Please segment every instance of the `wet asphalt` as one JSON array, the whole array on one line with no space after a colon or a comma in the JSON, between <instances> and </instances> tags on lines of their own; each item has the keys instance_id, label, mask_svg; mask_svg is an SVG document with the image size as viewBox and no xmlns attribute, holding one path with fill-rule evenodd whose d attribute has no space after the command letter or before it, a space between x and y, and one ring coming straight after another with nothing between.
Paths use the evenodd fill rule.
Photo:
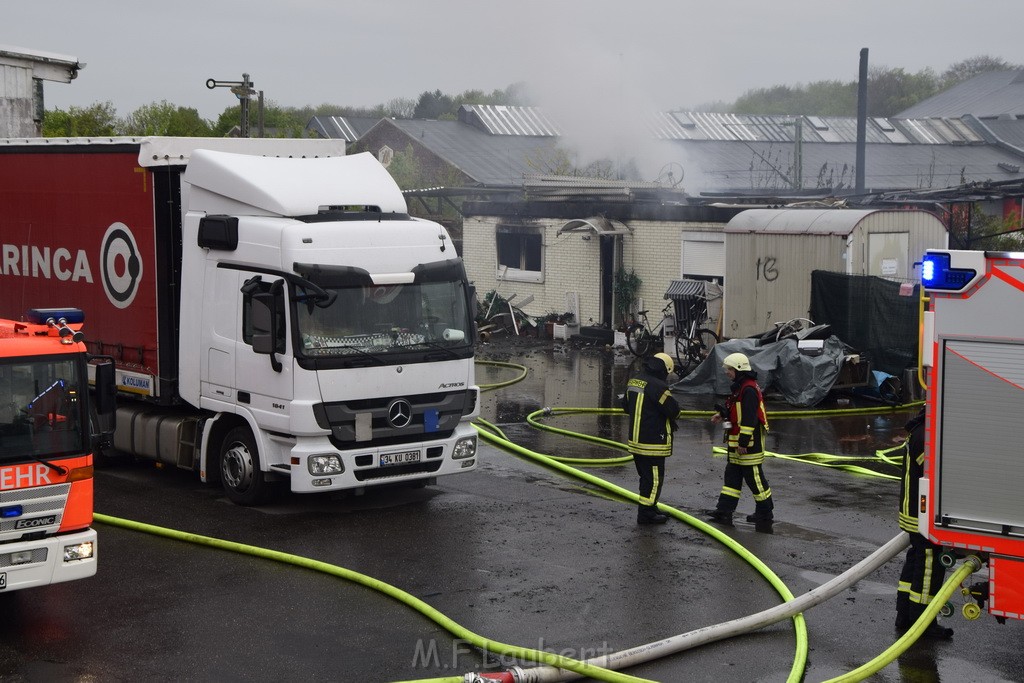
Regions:
<instances>
[{"instance_id":1,"label":"wet asphalt","mask_svg":"<svg viewBox=\"0 0 1024 683\"><path fill-rule=\"evenodd\" d=\"M582 658L617 651L763 610L781 602L773 588L749 565L697 527L674 520L663 526L637 527L634 507L595 487L482 442L479 468L424 488L396 487L369 489L364 494L286 495L259 509L236 507L192 474L125 460L97 472L96 512L311 558L385 581L415 596L472 632L498 641ZM358 584L312 570L98 523L101 562L97 576L83 581L0 595L0 681L344 681L372 683L448 676L513 663L494 653L479 651L398 601ZM776 502L775 534L758 534L742 519L754 506L745 490L736 527L725 532L766 564L798 596L841 573L896 535L897 482L773 457L765 466ZM532 428L524 416L544 407L611 407L636 365L627 353L598 346L539 341L514 345L500 341L480 346L478 358L524 365L529 371L522 381L484 393L480 413L519 445L542 453L572 457L616 457L621 452ZM849 590L804 614L810 639L805 681L827 680L868 662L892 644L895 587L903 559L898 557ZM972 622L959 615L964 599L956 592L953 641L918 643L871 681L1023 681L1022 622L999 623L987 614ZM656 681L785 681L793 665L797 638L790 621L631 668L627 673ZM833 415L773 419L767 445L772 452L867 456L900 442L911 408L872 415ZM711 454L722 434L702 417L681 419L661 501L697 517L717 499L724 460ZM621 441L624 423L615 415L581 414L544 420L565 429ZM585 470L633 491L638 479L630 463ZM519 374L513 368L479 365L478 383L498 384ZM711 410L713 395L682 397L686 409ZM846 396L818 408L846 408ZM895 474L887 465L869 464L879 472ZM769 411L789 407L770 401Z\"/></svg>"}]
</instances>

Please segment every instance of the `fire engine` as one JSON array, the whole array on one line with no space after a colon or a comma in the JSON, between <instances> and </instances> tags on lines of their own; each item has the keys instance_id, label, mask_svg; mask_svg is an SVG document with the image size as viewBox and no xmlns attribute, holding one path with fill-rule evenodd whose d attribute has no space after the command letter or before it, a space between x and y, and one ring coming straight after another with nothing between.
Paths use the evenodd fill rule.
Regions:
<instances>
[{"instance_id":1,"label":"fire engine","mask_svg":"<svg viewBox=\"0 0 1024 683\"><path fill-rule=\"evenodd\" d=\"M116 392L114 366L110 361L90 364L81 329L85 315L78 309L30 309L22 321L0 319L0 591L4 592L89 577L96 573L97 534L90 526L93 516L93 448L104 439L99 425L110 425ZM95 402L90 402L90 375L96 386Z\"/></svg>"},{"instance_id":2,"label":"fire engine","mask_svg":"<svg viewBox=\"0 0 1024 683\"><path fill-rule=\"evenodd\" d=\"M934 542L949 548L940 559L949 567L958 555L976 555L988 563L989 580L965 589L975 601L964 604L964 617L977 618L987 602L988 612L1000 620L1024 618L1024 456L1015 430L1024 408L1024 253L941 250L929 250L922 261L922 286L929 302L924 313L922 365L928 368L928 381L925 478L920 483L919 528Z\"/></svg>"}]
</instances>

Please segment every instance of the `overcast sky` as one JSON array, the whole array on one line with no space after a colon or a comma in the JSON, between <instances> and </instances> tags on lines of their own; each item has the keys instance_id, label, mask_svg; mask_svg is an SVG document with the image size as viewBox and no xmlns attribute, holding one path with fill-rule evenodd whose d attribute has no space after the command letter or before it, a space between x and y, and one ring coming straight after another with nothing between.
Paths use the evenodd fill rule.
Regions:
<instances>
[{"instance_id":1,"label":"overcast sky","mask_svg":"<svg viewBox=\"0 0 1024 683\"><path fill-rule=\"evenodd\" d=\"M370 106L436 89L453 95L468 89L495 90L523 80L539 92L539 103L559 102L582 108L657 110L687 108L714 101L731 102L750 89L780 84L794 85L827 79L856 81L860 48L868 48L870 64L915 72L930 66L938 73L957 61L984 54L1024 64L1024 41L1019 37L1024 8L1020 0L861 0L855 2L716 0L504 0L293 0L271 3L258 0L178 0L171 2L96 0L5 1L0 12L0 44L71 56L88 65L71 84L46 83L46 108L84 106L110 100L122 117L141 105L163 100L197 109L203 118L214 119L235 101L227 89L207 90L206 79L239 80L246 71L268 100L285 107L324 103Z\"/></svg>"}]
</instances>

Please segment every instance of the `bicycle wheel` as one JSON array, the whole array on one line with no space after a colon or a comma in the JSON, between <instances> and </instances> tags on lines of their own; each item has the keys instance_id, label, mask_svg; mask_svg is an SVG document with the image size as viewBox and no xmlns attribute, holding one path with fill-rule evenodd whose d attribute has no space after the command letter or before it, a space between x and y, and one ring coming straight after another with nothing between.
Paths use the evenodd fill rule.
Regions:
<instances>
[{"instance_id":1,"label":"bicycle wheel","mask_svg":"<svg viewBox=\"0 0 1024 683\"><path fill-rule=\"evenodd\" d=\"M653 349L654 343L654 339L650 332L645 326L639 324L635 324L627 328L626 337L627 345L629 349L635 356L642 357L649 355Z\"/></svg>"},{"instance_id":2,"label":"bicycle wheel","mask_svg":"<svg viewBox=\"0 0 1024 683\"><path fill-rule=\"evenodd\" d=\"M681 337L676 339L676 354L679 367L678 371L680 378L685 377L711 354L711 350L719 340L717 335L711 330L700 328L695 331L693 337Z\"/></svg>"},{"instance_id":3,"label":"bicycle wheel","mask_svg":"<svg viewBox=\"0 0 1024 683\"><path fill-rule=\"evenodd\" d=\"M676 337L675 348L676 373L679 378L684 378L690 373L692 363L689 349L692 341L689 337L683 336Z\"/></svg>"},{"instance_id":4,"label":"bicycle wheel","mask_svg":"<svg viewBox=\"0 0 1024 683\"><path fill-rule=\"evenodd\" d=\"M705 328L700 328L695 333L695 337L690 346L690 354L691 362L695 365L699 364L705 360L711 353L714 346L720 341L718 335L714 332Z\"/></svg>"}]
</instances>

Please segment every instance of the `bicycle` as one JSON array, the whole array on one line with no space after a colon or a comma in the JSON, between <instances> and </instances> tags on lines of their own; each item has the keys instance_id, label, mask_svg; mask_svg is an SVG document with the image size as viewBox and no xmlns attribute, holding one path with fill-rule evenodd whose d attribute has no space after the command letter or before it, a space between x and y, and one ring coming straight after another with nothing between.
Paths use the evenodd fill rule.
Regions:
<instances>
[{"instance_id":1,"label":"bicycle","mask_svg":"<svg viewBox=\"0 0 1024 683\"><path fill-rule=\"evenodd\" d=\"M690 371L701 364L711 353L713 348L720 340L719 336L712 330L697 326L701 323L705 322L709 319L699 311L699 304L695 303L690 306L689 324L685 335L681 334L676 336L676 358L678 366L677 371L679 377L686 377Z\"/></svg>"},{"instance_id":2,"label":"bicycle","mask_svg":"<svg viewBox=\"0 0 1024 683\"><path fill-rule=\"evenodd\" d=\"M691 369L697 366L711 353L711 349L720 341L716 333L706 328L698 327L698 322L706 321L706 316L699 313L700 303L693 303L690 308L690 323L685 334L676 334L674 352L677 376L685 377ZM629 349L635 356L646 357L664 345L664 335L665 323L670 317L674 320L673 304L671 301L662 311L662 321L652 329L647 315L649 310L637 311L637 320L626 329L626 341Z\"/></svg>"},{"instance_id":3,"label":"bicycle","mask_svg":"<svg viewBox=\"0 0 1024 683\"><path fill-rule=\"evenodd\" d=\"M636 320L626 328L626 340L627 346L633 355L640 357L645 357L654 353L656 348L663 345L665 323L669 318L674 303L670 302L662 311L662 320L656 327L652 328L647 316L648 310L638 311Z\"/></svg>"}]
</instances>

